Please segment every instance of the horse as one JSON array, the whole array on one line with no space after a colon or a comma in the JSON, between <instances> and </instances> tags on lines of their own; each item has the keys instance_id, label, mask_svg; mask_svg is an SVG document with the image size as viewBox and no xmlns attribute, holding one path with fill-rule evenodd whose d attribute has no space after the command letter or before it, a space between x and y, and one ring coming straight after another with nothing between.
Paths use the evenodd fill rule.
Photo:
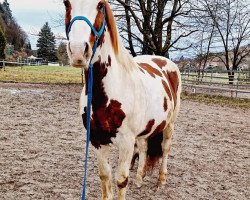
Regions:
<instances>
[{"instance_id":1,"label":"horse","mask_svg":"<svg viewBox=\"0 0 250 200\"><path fill-rule=\"evenodd\" d=\"M70 64L75 67L83 68L86 83L83 88L80 98L80 113L82 117L84 126L86 127L87 98L88 94L87 92L89 65L92 64L93 74L93 80L91 118L90 126L91 128L90 141L96 153L101 184L102 192L102 199L108 200L113 199L112 178L111 167L109 163L110 149L112 145L118 146L118 166L116 170L116 181L119 200L126 200L126 189L128 184L129 170L138 157L138 166L135 183L139 188L142 185L146 172L152 170L157 163L160 164L158 186L162 186L166 183L167 175L167 162L171 144L171 140L180 105L181 81L180 73L176 64L164 57L153 55L144 55L133 58L126 49L120 39L114 16L110 6L108 2L104 0L64 0L66 10L65 19L65 25L68 36L68 40L67 51L69 56ZM102 34L98 36L93 29L99 31L104 27ZM82 16L85 20L79 20L71 21L78 16ZM92 50L96 43L94 55Z\"/></svg>"}]
</instances>

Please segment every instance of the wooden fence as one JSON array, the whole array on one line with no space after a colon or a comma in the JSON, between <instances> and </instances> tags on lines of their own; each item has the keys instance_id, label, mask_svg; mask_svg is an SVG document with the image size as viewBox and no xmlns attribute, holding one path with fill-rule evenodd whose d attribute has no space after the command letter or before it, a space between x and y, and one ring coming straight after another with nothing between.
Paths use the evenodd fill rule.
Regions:
<instances>
[{"instance_id":1,"label":"wooden fence","mask_svg":"<svg viewBox=\"0 0 250 200\"><path fill-rule=\"evenodd\" d=\"M203 92L210 94L219 94L234 97L245 98L249 98L250 100L250 70L243 71L239 71L207 70L201 71L193 70L187 69L189 70L184 70L181 72L182 76L182 79L184 90L191 90L192 93ZM229 84L229 76L228 74L233 72L234 74L234 79Z\"/></svg>"},{"instance_id":2,"label":"wooden fence","mask_svg":"<svg viewBox=\"0 0 250 200\"><path fill-rule=\"evenodd\" d=\"M5 67L8 66L18 67L29 66L33 66L48 65L48 63L43 63L40 61L12 61L0 60L0 68L3 68L5 71Z\"/></svg>"},{"instance_id":3,"label":"wooden fence","mask_svg":"<svg viewBox=\"0 0 250 200\"><path fill-rule=\"evenodd\" d=\"M181 71L183 86L184 90L188 90L194 93L219 94L233 97L246 98L250 99L250 70L242 71L234 71L234 80L229 85L229 80L228 75L229 71L217 70L208 70L200 71L187 69L182 71ZM4 68L8 65L15 66L39 65L43 63L12 62L0 60L0 68L6 69Z\"/></svg>"}]
</instances>

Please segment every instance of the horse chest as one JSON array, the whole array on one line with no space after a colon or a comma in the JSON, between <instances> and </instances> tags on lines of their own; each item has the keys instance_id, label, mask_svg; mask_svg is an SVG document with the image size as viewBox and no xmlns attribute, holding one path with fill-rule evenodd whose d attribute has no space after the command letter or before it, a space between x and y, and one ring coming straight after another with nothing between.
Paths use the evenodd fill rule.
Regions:
<instances>
[{"instance_id":1,"label":"horse chest","mask_svg":"<svg viewBox=\"0 0 250 200\"><path fill-rule=\"evenodd\" d=\"M122 125L123 121L126 116L122 108L122 104L118 100L112 99L108 96L106 90L103 80L106 76L108 72L108 67L111 66L107 63L103 63L99 62L94 64L93 71L94 76L93 83L93 94L92 105L91 126L91 130L90 139L93 146L100 149L100 145L106 145L113 142L110 140L115 137L119 127ZM84 112L82 116L84 125L86 128L86 106Z\"/></svg>"},{"instance_id":2,"label":"horse chest","mask_svg":"<svg viewBox=\"0 0 250 200\"><path fill-rule=\"evenodd\" d=\"M121 126L123 121L126 116L122 109L121 108L121 103L115 100L111 100L110 103L105 106L100 107L96 108L93 108L93 110L91 122L91 134L90 138L92 145L96 147L96 148L100 148L100 145L106 145L113 142L110 140L114 137L116 137L116 133L118 132L118 128ZM84 125L86 128L86 108L85 106L85 111L82 116L83 118Z\"/></svg>"}]
</instances>

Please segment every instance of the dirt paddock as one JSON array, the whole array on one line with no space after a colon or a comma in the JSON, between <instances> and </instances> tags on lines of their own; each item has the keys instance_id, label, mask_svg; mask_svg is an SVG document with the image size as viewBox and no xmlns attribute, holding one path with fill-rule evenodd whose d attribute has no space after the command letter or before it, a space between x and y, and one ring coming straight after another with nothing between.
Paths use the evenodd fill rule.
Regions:
<instances>
[{"instance_id":1,"label":"dirt paddock","mask_svg":"<svg viewBox=\"0 0 250 200\"><path fill-rule=\"evenodd\" d=\"M82 185L84 145L85 136L80 118L78 114L78 104L81 87L74 85L65 86L53 85L41 85L0 83L0 199L13 200L33 200L42 199L61 200L66 199L71 200L80 199ZM182 106L176 127L168 167L169 172L167 186L156 190L157 169L150 175L145 177L145 184L139 189L132 183L136 172L131 170L127 200L163 200L168 199L172 200L213 199L229 200L250 199L250 153L250 110L236 109L214 105L207 105L190 101L183 101ZM101 196L98 173L95 156L91 146L88 179L88 200L98 200ZM112 158L117 158L115 147ZM113 165L113 170L117 164L114 160Z\"/></svg>"}]
</instances>

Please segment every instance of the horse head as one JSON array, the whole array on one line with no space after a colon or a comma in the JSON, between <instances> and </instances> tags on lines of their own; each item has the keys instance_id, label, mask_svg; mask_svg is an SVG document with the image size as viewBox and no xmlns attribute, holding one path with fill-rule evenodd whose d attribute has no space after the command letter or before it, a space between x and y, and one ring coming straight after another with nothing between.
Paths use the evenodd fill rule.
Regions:
<instances>
[{"instance_id":1,"label":"horse head","mask_svg":"<svg viewBox=\"0 0 250 200\"><path fill-rule=\"evenodd\" d=\"M113 47L114 51L118 51L117 39L118 35L113 15L109 5L107 1L103 0L64 0L65 8L66 8L65 23L66 30L68 41L68 47L67 49L70 60L71 65L75 67L84 67L84 69L87 69L92 56L93 56L93 62L97 59L97 55L92 55L94 46L96 41L98 40L97 44L97 51L101 50L100 49L106 41L106 35L109 35L110 41Z\"/></svg>"}]
</instances>

